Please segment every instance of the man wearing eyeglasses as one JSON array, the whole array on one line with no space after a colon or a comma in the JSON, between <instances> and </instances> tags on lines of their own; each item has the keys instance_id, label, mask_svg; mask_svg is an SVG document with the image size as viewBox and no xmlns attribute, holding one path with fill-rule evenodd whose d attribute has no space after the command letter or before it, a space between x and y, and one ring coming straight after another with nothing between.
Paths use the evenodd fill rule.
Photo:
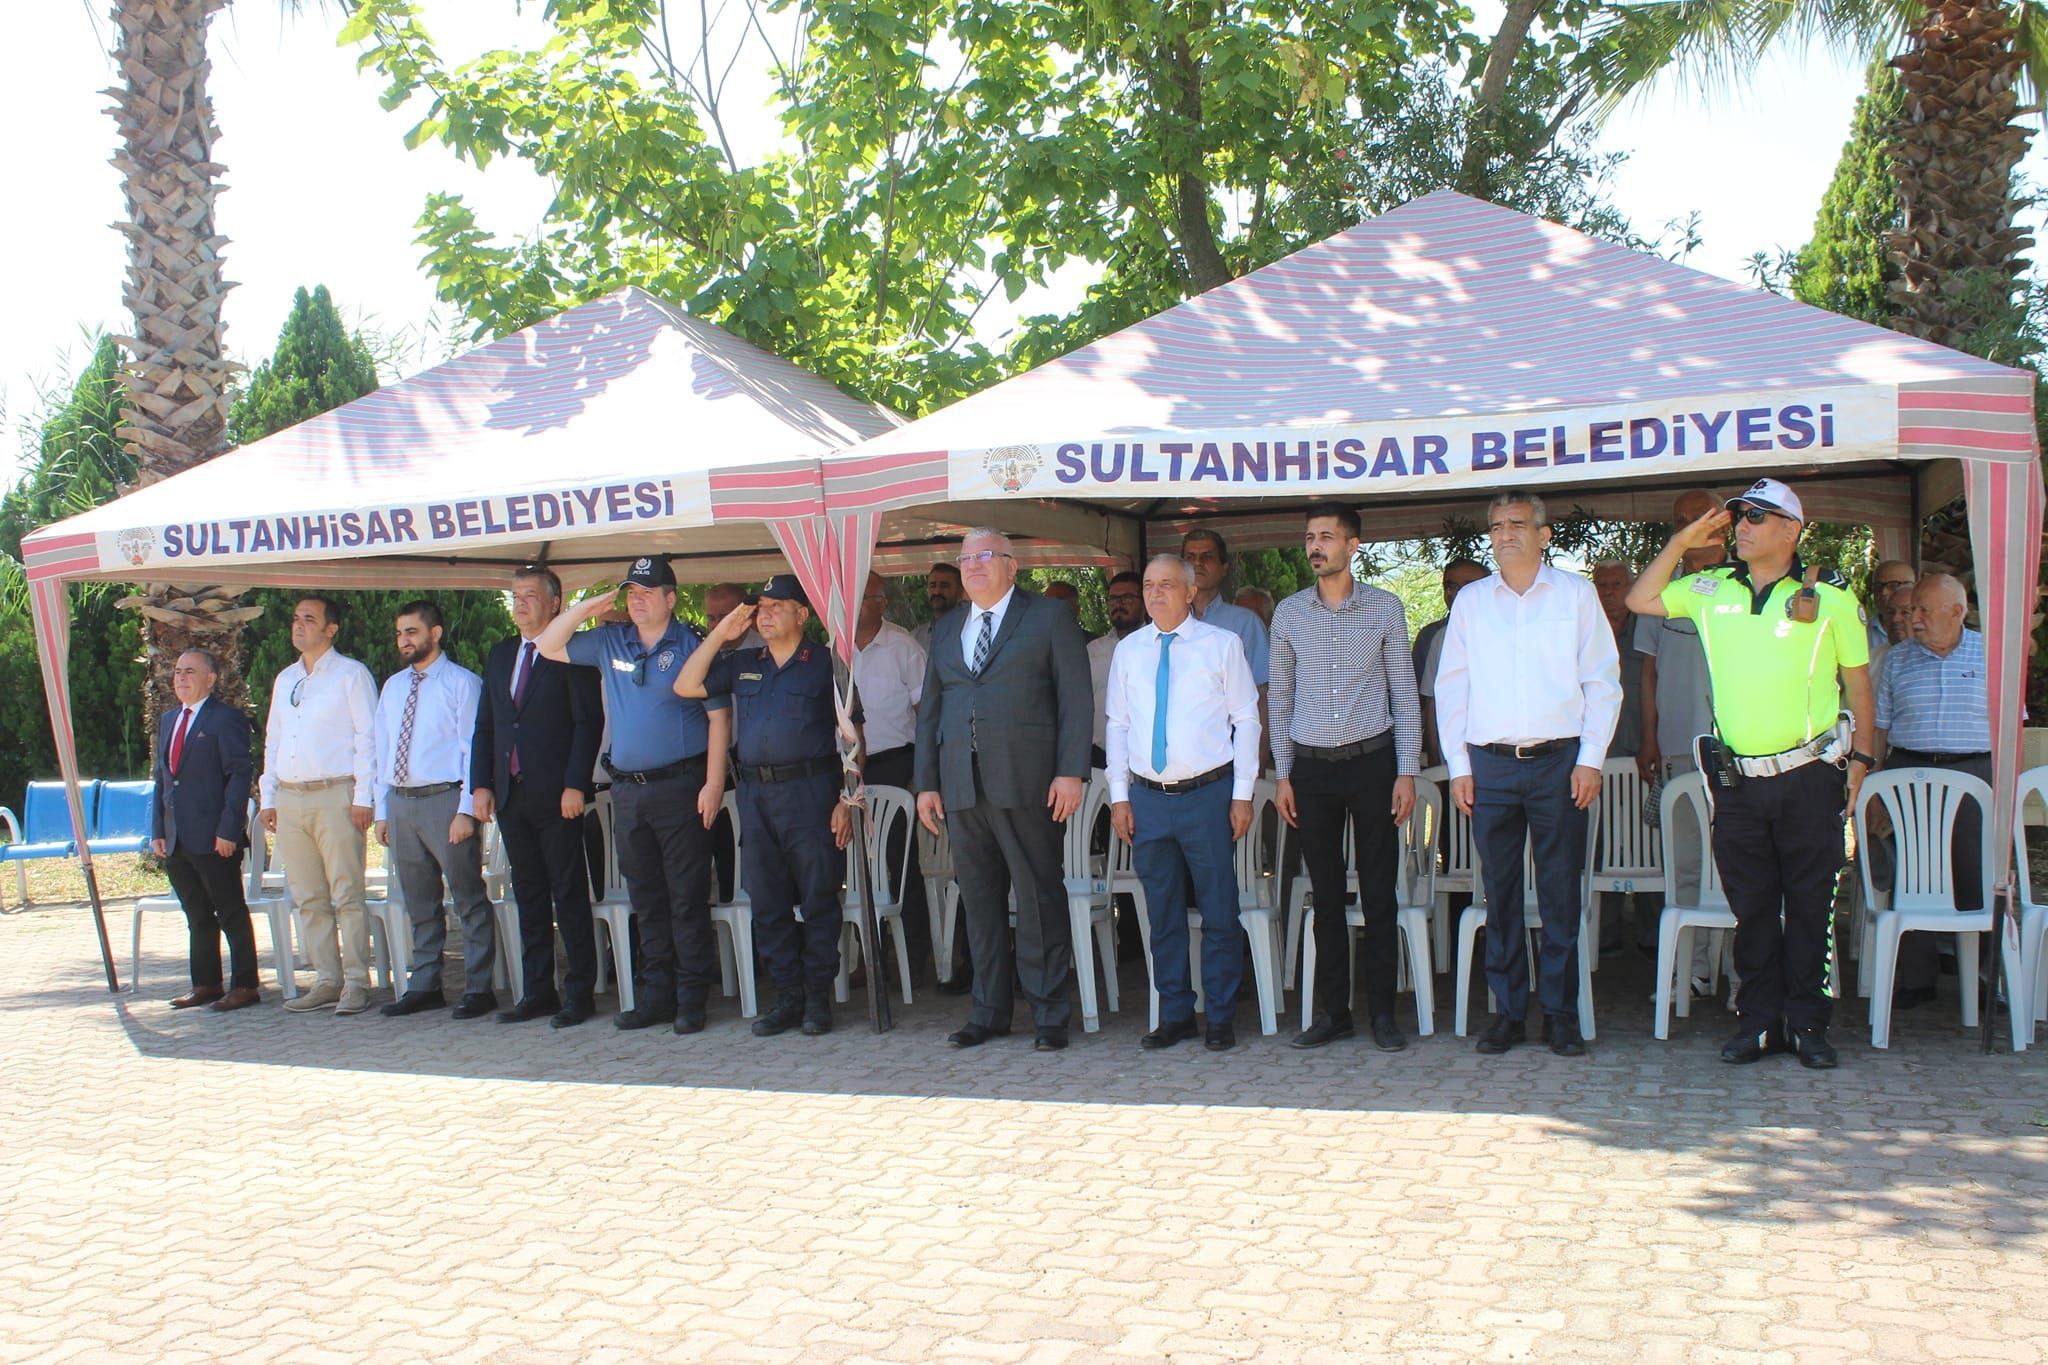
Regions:
<instances>
[{"instance_id":1,"label":"man wearing eyeglasses","mask_svg":"<svg viewBox=\"0 0 2048 1365\"><path fill-rule=\"evenodd\" d=\"M261 824L273 835L316 970L315 988L286 1003L285 1009L301 1013L332 1006L339 1015L359 1014L369 1008L370 938L364 895L365 835L373 820L376 688L368 668L332 648L340 621L338 603L313 594L297 601L289 630L299 658L279 674L273 685L265 731L264 770L259 784Z\"/></svg>"},{"instance_id":2,"label":"man wearing eyeglasses","mask_svg":"<svg viewBox=\"0 0 2048 1365\"><path fill-rule=\"evenodd\" d=\"M616 1016L614 1027L631 1031L670 1022L679 1036L706 1028L709 991L718 967L710 915L711 829L722 806L731 724L730 706L722 697L699 701L676 696L673 683L703 637L675 616L676 579L665 557L635 559L624 577L628 620L581 631L577 628L608 610L612 594L593 595L548 624L537 640L543 657L598 670L610 726L610 751L600 760L612 779L615 854L637 919L636 1006Z\"/></svg>"},{"instance_id":3,"label":"man wearing eyeglasses","mask_svg":"<svg viewBox=\"0 0 2048 1365\"><path fill-rule=\"evenodd\" d=\"M1067 1047L1073 953L1063 879L1063 824L1080 809L1088 770L1092 693L1084 637L1074 615L1059 604L1014 588L1016 568L1011 542L999 531L983 528L968 533L958 560L968 601L934 625L915 746L918 817L934 835L945 821L964 904L973 972L970 1020L947 1039L954 1047L973 1047L1011 1031L1013 976L1020 981L1034 1015L1036 1050L1050 1053ZM1011 888L1017 903L1014 955L1008 922Z\"/></svg>"},{"instance_id":4,"label":"man wearing eyeglasses","mask_svg":"<svg viewBox=\"0 0 2048 1365\"><path fill-rule=\"evenodd\" d=\"M1735 921L1738 1032L1720 1049L1722 1061L1743 1065L1789 1049L1806 1068L1832 1069L1838 1057L1827 1036L1832 1004L1828 981L1834 886L1844 860L1843 817L1872 766L1874 704L1862 610L1839 577L1802 565L1797 555L1804 511L1796 492L1768 477L1678 531L1637 582L1627 602L1639 615L1689 617L1697 623L1710 674L1717 744L1708 781L1713 804L1712 850ZM1671 580L1683 556L1723 536L1733 519L1738 565ZM1841 735L1840 714L1845 696L1853 724L1851 738Z\"/></svg>"}]
</instances>

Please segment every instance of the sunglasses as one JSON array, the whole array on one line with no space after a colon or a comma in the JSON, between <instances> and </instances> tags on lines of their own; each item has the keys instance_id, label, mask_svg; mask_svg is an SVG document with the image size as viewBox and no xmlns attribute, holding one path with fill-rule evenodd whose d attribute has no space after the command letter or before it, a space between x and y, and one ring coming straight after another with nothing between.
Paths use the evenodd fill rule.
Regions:
<instances>
[{"instance_id":1,"label":"sunglasses","mask_svg":"<svg viewBox=\"0 0 2048 1365\"><path fill-rule=\"evenodd\" d=\"M289 704L295 708L299 706L309 679L302 677L294 685L289 696Z\"/></svg>"},{"instance_id":2,"label":"sunglasses","mask_svg":"<svg viewBox=\"0 0 2048 1365\"><path fill-rule=\"evenodd\" d=\"M1778 512L1752 505L1748 505L1734 510L1735 518L1753 525L1761 524L1770 517L1779 517L1791 521L1795 519Z\"/></svg>"}]
</instances>

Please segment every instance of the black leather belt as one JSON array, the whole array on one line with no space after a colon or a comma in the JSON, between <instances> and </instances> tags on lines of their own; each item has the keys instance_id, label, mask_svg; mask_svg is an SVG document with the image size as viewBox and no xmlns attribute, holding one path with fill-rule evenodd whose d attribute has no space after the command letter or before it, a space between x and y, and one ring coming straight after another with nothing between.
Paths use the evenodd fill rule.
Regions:
<instances>
[{"instance_id":1,"label":"black leather belt","mask_svg":"<svg viewBox=\"0 0 2048 1365\"><path fill-rule=\"evenodd\" d=\"M1913 749L1907 746L1893 746L1888 755L1887 766L1927 766L1940 767L1955 766L1988 760L1991 756L1989 751L1958 753L1939 753Z\"/></svg>"},{"instance_id":2,"label":"black leather belt","mask_svg":"<svg viewBox=\"0 0 2048 1365\"><path fill-rule=\"evenodd\" d=\"M798 763L779 765L740 765L737 770L740 777L750 781L772 784L799 780L838 772L841 765L836 757L822 757Z\"/></svg>"},{"instance_id":3,"label":"black leather belt","mask_svg":"<svg viewBox=\"0 0 2048 1365\"><path fill-rule=\"evenodd\" d=\"M1493 743L1472 746L1499 756L1516 759L1532 759L1550 754L1568 745L1576 746L1579 742L1578 737L1567 737L1521 744Z\"/></svg>"},{"instance_id":4,"label":"black leather belt","mask_svg":"<svg viewBox=\"0 0 2048 1365\"><path fill-rule=\"evenodd\" d=\"M1391 728L1377 735L1352 743L1331 747L1320 747L1297 742L1293 747L1297 759L1305 758L1323 762L1337 762L1374 753L1391 745L1394 733Z\"/></svg>"},{"instance_id":5,"label":"black leather belt","mask_svg":"<svg viewBox=\"0 0 2048 1365\"><path fill-rule=\"evenodd\" d=\"M439 783L407 787L392 787L390 791L392 795L415 799L426 798L458 789L463 785L459 780Z\"/></svg>"},{"instance_id":6,"label":"black leather belt","mask_svg":"<svg viewBox=\"0 0 2048 1365\"><path fill-rule=\"evenodd\" d=\"M1130 774L1132 781L1142 787L1168 795L1190 792L1230 777L1234 771L1234 763L1226 763L1194 777L1170 782L1160 782L1135 773Z\"/></svg>"},{"instance_id":7,"label":"black leather belt","mask_svg":"<svg viewBox=\"0 0 2048 1365\"><path fill-rule=\"evenodd\" d=\"M608 755L603 760L606 769L616 781L644 785L657 781L703 772L706 765L705 755L697 755L660 768L640 771L623 771L613 766Z\"/></svg>"}]
</instances>

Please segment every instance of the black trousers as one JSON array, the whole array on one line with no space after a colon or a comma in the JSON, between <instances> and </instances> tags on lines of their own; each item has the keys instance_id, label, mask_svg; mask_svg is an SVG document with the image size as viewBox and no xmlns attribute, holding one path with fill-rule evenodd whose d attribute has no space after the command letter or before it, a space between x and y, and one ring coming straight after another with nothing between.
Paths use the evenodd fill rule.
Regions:
<instances>
[{"instance_id":1,"label":"black trousers","mask_svg":"<svg viewBox=\"0 0 2048 1365\"><path fill-rule=\"evenodd\" d=\"M1834 890L1844 859L1843 814L1846 781L1842 772L1829 763L1815 762L1776 777L1743 777L1734 789L1716 788L1712 836L1713 855L1736 922L1733 959L1738 977L1737 1014L1743 1032L1759 1032L1781 1022L1792 1031L1828 1025L1832 1009L1827 970L1832 934Z\"/></svg>"},{"instance_id":2,"label":"black trousers","mask_svg":"<svg viewBox=\"0 0 2048 1365\"><path fill-rule=\"evenodd\" d=\"M1397 765L1392 744L1377 751L1332 763L1299 755L1290 776L1296 800L1301 860L1310 878L1315 910L1313 926L1317 959L1315 994L1320 1013L1340 1021L1350 1018L1353 957L1345 910L1348 898L1344 840L1346 821L1353 829L1363 925L1363 984L1369 1018L1395 1012L1397 830L1390 813Z\"/></svg>"},{"instance_id":3,"label":"black trousers","mask_svg":"<svg viewBox=\"0 0 2048 1365\"><path fill-rule=\"evenodd\" d=\"M236 988L257 988L259 983L256 952L238 857L223 857L209 850L201 853L181 848L173 850L166 861L166 873L188 921L190 978L194 987L218 987L223 984L221 942L224 936L229 944L232 975L226 984Z\"/></svg>"},{"instance_id":4,"label":"black trousers","mask_svg":"<svg viewBox=\"0 0 2048 1365\"><path fill-rule=\"evenodd\" d=\"M521 999L538 1002L557 1001L554 950L556 928L560 930L564 952L562 996L588 1007L595 988L596 961L583 822L561 818L561 791L551 784L514 780L497 813L518 908L523 970Z\"/></svg>"},{"instance_id":5,"label":"black trousers","mask_svg":"<svg viewBox=\"0 0 2048 1365\"><path fill-rule=\"evenodd\" d=\"M907 856L907 871L903 899L902 921L914 973L919 973L935 961L931 938L929 914L915 831L915 813L913 808L912 823L899 837L908 841L907 855L901 852L899 842L893 842L888 852L892 863L899 856ZM914 793L914 746L906 745L867 756L864 772L864 781L877 785L895 786Z\"/></svg>"},{"instance_id":6,"label":"black trousers","mask_svg":"<svg viewBox=\"0 0 2048 1365\"><path fill-rule=\"evenodd\" d=\"M973 975L970 1021L983 1026L1009 1028L1014 1005L1013 978L1023 986L1037 1028L1065 1030L1071 1013L1067 992L1073 969L1073 951L1063 878L1063 825L1052 820L1047 807L1001 808L988 804L976 765L977 802L966 809L948 806L947 823L966 922ZM1008 920L1010 892L1015 886L1018 910L1013 951Z\"/></svg>"},{"instance_id":7,"label":"black trousers","mask_svg":"<svg viewBox=\"0 0 2048 1365\"><path fill-rule=\"evenodd\" d=\"M715 944L710 918L711 836L697 813L696 800L704 779L700 766L684 774L644 783L617 781L612 787L616 852L636 921L635 983L643 1008L703 1009L718 971Z\"/></svg>"}]
</instances>

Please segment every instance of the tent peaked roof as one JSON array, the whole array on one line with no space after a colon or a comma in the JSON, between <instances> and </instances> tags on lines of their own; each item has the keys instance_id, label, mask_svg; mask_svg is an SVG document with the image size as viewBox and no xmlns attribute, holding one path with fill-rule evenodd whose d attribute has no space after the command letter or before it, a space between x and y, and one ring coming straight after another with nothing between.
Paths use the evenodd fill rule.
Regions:
<instances>
[{"instance_id":1,"label":"tent peaked roof","mask_svg":"<svg viewBox=\"0 0 2048 1365\"><path fill-rule=\"evenodd\" d=\"M25 546L35 575L140 577L165 574L166 527L225 527L208 542L237 544L277 573L277 563L404 552L403 540L277 544L253 545L235 523L294 517L300 530L322 518L410 510L418 534L436 509L477 505L477 525L420 548L424 554L482 554L500 562L519 553L517 525L496 536L489 527L508 522L507 500L529 512L535 500L591 499L595 491L653 485L662 510L649 515L637 492L628 496L631 526L601 511L542 516L532 543L670 530L816 498L816 457L892 428L894 415L639 289L628 287L497 340L164 481L40 532ZM149 562L130 565L104 552L109 534Z\"/></svg>"},{"instance_id":2,"label":"tent peaked roof","mask_svg":"<svg viewBox=\"0 0 2048 1365\"><path fill-rule=\"evenodd\" d=\"M2015 397L2030 393L2031 376L1814 308L1451 191L1439 190L868 443L859 455L989 449L1011 443L1342 426L1869 384L1994 392L2007 398L2007 436L2024 458L2032 419Z\"/></svg>"}]
</instances>

